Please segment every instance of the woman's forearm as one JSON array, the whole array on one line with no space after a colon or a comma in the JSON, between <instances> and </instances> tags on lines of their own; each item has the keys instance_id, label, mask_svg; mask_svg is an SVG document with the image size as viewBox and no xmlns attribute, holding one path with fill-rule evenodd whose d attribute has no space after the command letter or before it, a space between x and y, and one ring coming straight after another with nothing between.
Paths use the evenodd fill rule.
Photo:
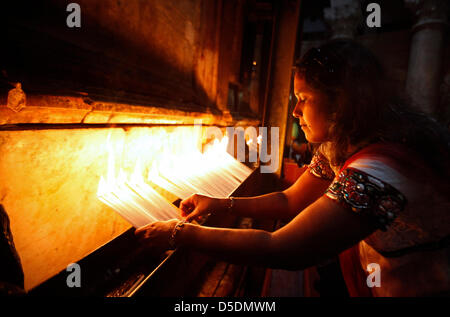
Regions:
<instances>
[{"instance_id":1,"label":"woman's forearm","mask_svg":"<svg viewBox=\"0 0 450 317\"><path fill-rule=\"evenodd\" d=\"M259 219L285 219L288 214L288 202L286 197L281 191L254 197L238 197L234 198L233 206L230 210L230 199L221 199L222 210L226 212L229 211L241 217L249 217Z\"/></svg>"},{"instance_id":2,"label":"woman's forearm","mask_svg":"<svg viewBox=\"0 0 450 317\"><path fill-rule=\"evenodd\" d=\"M269 265L270 254L272 238L272 234L266 231L251 229L225 229L201 226L187 223L177 235L176 240L176 245L194 249L232 263L246 264L251 265Z\"/></svg>"},{"instance_id":3,"label":"woman's forearm","mask_svg":"<svg viewBox=\"0 0 450 317\"><path fill-rule=\"evenodd\" d=\"M319 178L308 172L304 172L292 186L282 192L275 192L261 196L251 197L242 197L235 198L234 205L230 211L240 216L244 217L274 219L288 221L292 220L297 214L306 208L312 203L322 196L327 187L330 185L331 181ZM220 199L221 210L227 211L230 204L229 199Z\"/></svg>"},{"instance_id":4,"label":"woman's forearm","mask_svg":"<svg viewBox=\"0 0 450 317\"><path fill-rule=\"evenodd\" d=\"M273 233L261 230L251 229L227 229L207 227L186 223L177 234L175 240L175 245L193 249L231 263L262 266L281 269L300 270L320 262L338 254L352 246L374 232L373 219L350 211L326 197L322 197L305 209L290 222Z\"/></svg>"}]
</instances>

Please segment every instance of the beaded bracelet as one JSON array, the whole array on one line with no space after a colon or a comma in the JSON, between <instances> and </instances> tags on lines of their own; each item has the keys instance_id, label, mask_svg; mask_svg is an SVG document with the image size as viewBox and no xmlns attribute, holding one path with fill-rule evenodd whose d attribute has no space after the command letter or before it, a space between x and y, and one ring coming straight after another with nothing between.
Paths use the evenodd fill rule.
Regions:
<instances>
[{"instance_id":1,"label":"beaded bracelet","mask_svg":"<svg viewBox=\"0 0 450 317\"><path fill-rule=\"evenodd\" d=\"M187 220L180 220L175 226L173 230L169 239L169 244L171 248L171 249L175 249L176 245L175 240L176 236L183 226L185 225L186 221Z\"/></svg>"}]
</instances>

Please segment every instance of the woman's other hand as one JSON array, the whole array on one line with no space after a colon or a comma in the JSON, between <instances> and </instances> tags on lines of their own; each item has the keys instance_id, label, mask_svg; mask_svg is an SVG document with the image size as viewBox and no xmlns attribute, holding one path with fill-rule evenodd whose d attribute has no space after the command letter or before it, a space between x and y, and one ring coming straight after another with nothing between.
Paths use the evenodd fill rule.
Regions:
<instances>
[{"instance_id":1,"label":"woman's other hand","mask_svg":"<svg viewBox=\"0 0 450 317\"><path fill-rule=\"evenodd\" d=\"M136 230L135 234L140 243L142 243L146 248L159 253L170 249L170 238L175 227L179 220L173 219L174 220L163 221L159 221L151 223Z\"/></svg>"},{"instance_id":2,"label":"woman's other hand","mask_svg":"<svg viewBox=\"0 0 450 317\"><path fill-rule=\"evenodd\" d=\"M186 217L186 221L191 222L189 221L195 220L199 221L209 213L214 213L223 209L223 199L215 198L210 197L198 194L194 194L189 197L183 200L180 204L180 208L182 212L182 217Z\"/></svg>"}]
</instances>

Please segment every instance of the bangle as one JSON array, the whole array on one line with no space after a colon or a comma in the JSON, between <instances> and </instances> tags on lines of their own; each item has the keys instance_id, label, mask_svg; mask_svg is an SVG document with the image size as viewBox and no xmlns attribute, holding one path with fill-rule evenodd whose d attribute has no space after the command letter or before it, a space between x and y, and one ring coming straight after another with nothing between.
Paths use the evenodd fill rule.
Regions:
<instances>
[{"instance_id":1,"label":"bangle","mask_svg":"<svg viewBox=\"0 0 450 317\"><path fill-rule=\"evenodd\" d=\"M227 208L229 212L231 212L234 205L235 199L235 198L231 196L228 198L230 202L228 208Z\"/></svg>"},{"instance_id":2,"label":"bangle","mask_svg":"<svg viewBox=\"0 0 450 317\"><path fill-rule=\"evenodd\" d=\"M185 225L186 221L187 220L180 220L175 226L173 230L169 239L169 244L171 249L175 249L176 245L175 240L176 236L183 226Z\"/></svg>"}]
</instances>

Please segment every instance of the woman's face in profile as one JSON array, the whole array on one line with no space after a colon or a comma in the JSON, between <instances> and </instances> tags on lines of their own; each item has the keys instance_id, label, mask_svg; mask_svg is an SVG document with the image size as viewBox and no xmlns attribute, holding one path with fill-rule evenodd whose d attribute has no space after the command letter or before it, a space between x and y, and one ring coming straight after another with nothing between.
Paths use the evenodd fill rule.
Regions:
<instances>
[{"instance_id":1,"label":"woman's face in profile","mask_svg":"<svg viewBox=\"0 0 450 317\"><path fill-rule=\"evenodd\" d=\"M330 101L325 94L309 86L300 75L296 74L294 80L294 92L297 99L297 103L293 112L293 116L299 119L299 123L309 143L320 143L328 140L328 134L330 122L329 119L329 115L325 110L331 108L326 104Z\"/></svg>"}]
</instances>

